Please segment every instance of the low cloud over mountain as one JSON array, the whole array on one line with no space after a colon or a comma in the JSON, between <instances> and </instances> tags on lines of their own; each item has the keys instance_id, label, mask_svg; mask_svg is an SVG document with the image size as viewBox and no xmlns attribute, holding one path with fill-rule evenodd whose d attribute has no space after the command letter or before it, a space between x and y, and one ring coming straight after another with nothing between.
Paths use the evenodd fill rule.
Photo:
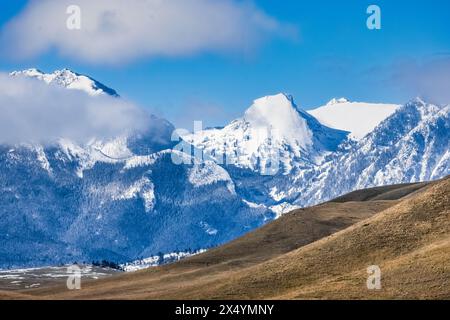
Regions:
<instances>
[{"instance_id":1,"label":"low cloud over mountain","mask_svg":"<svg viewBox=\"0 0 450 320\"><path fill-rule=\"evenodd\" d=\"M94 137L107 139L133 131L145 129L148 122L148 117L145 112L133 104L123 100L105 94L91 95L81 90L69 90L57 85L48 85L42 81L0 73L0 143L8 144L25 143L33 142L46 143L58 138L63 137L83 143Z\"/></svg>"}]
</instances>

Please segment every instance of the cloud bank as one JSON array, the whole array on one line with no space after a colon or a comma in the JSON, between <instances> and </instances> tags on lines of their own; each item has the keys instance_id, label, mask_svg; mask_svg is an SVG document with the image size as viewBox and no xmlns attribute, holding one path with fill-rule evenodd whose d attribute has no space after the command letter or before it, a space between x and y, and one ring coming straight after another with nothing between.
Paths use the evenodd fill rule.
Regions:
<instances>
[{"instance_id":1,"label":"cloud bank","mask_svg":"<svg viewBox=\"0 0 450 320\"><path fill-rule=\"evenodd\" d=\"M10 144L39 142L40 143L50 143L62 137L81 143L87 143L91 138L106 139L116 137L123 134L147 129L149 122L149 117L145 111L132 104L120 99L107 96L91 96L84 92L77 90L70 90L54 85L48 85L38 80L21 77L12 77L5 73L0 73L0 143Z\"/></svg>"},{"instance_id":2,"label":"cloud bank","mask_svg":"<svg viewBox=\"0 0 450 320\"><path fill-rule=\"evenodd\" d=\"M26 59L54 50L64 56L90 63L113 64L122 63L145 57L185 56L203 52L246 51L252 48L268 36L276 34L291 34L292 28L283 25L250 3L235 0L97 0L31 0L24 10L4 27L0 34L0 50L12 57ZM67 29L67 20L70 16L66 9L71 5L76 5L81 9L80 30Z\"/></svg>"},{"instance_id":3,"label":"cloud bank","mask_svg":"<svg viewBox=\"0 0 450 320\"><path fill-rule=\"evenodd\" d=\"M392 83L399 86L403 89L407 90L413 95L422 97L428 101L439 104L450 104L450 54L442 54L442 55L427 59L423 61L413 60L407 60L397 64L392 69L394 70L391 79Z\"/></svg>"}]
</instances>

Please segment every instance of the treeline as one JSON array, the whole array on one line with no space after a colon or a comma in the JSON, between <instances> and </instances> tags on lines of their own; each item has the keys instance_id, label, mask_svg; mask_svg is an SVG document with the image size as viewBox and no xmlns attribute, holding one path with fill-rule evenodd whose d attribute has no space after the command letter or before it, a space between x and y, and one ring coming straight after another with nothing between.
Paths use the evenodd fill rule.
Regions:
<instances>
[{"instance_id":1,"label":"treeline","mask_svg":"<svg viewBox=\"0 0 450 320\"><path fill-rule=\"evenodd\" d=\"M158 265L179 261L181 257L188 256L197 254L203 251L210 250L216 246L206 246L201 249L193 250L190 248L183 250L179 250L169 253L175 255L175 257L170 257L164 258L165 254L161 252L155 255L151 255L150 257L158 257ZM126 271L125 270L124 266L136 264L145 264L145 260L149 258L140 257L133 261L125 263L120 263L104 259L99 261L96 260L91 263L93 266L103 268L109 268L122 271Z\"/></svg>"},{"instance_id":2,"label":"treeline","mask_svg":"<svg viewBox=\"0 0 450 320\"><path fill-rule=\"evenodd\" d=\"M105 268L109 268L124 271L123 267L118 263L110 261L104 260L100 260L102 261L92 261L92 265L98 267Z\"/></svg>"}]
</instances>

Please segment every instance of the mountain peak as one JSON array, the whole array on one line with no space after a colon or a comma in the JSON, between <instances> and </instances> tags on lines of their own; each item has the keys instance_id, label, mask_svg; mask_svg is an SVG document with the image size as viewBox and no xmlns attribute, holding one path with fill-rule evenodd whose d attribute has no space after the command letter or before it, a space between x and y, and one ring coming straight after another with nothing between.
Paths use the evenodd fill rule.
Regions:
<instances>
[{"instance_id":1,"label":"mountain peak","mask_svg":"<svg viewBox=\"0 0 450 320\"><path fill-rule=\"evenodd\" d=\"M27 69L19 71L14 71L10 73L10 76L21 76L36 77L44 75L44 73L40 70L36 68L31 68Z\"/></svg>"},{"instance_id":2,"label":"mountain peak","mask_svg":"<svg viewBox=\"0 0 450 320\"><path fill-rule=\"evenodd\" d=\"M281 93L275 95L267 96L255 100L250 108L245 111L244 120L251 124L252 128L265 130L270 129L274 135L275 133L275 138L291 140L297 140L304 147L311 143L312 134L307 125L306 121L295 105L292 96Z\"/></svg>"},{"instance_id":3,"label":"mountain peak","mask_svg":"<svg viewBox=\"0 0 450 320\"><path fill-rule=\"evenodd\" d=\"M10 73L11 76L20 76L32 78L45 82L48 84L55 84L66 88L84 91L91 95L106 94L115 97L119 97L118 93L114 90L104 85L91 77L78 73L66 68L49 73L45 73L35 67L20 71L15 71Z\"/></svg>"},{"instance_id":4,"label":"mountain peak","mask_svg":"<svg viewBox=\"0 0 450 320\"><path fill-rule=\"evenodd\" d=\"M424 106L428 104L422 97L418 96L414 98L409 101L409 103L417 105L421 105Z\"/></svg>"},{"instance_id":5,"label":"mountain peak","mask_svg":"<svg viewBox=\"0 0 450 320\"><path fill-rule=\"evenodd\" d=\"M222 129L207 130L182 137L196 147L205 150L207 154L222 156L224 152L232 157L239 154L237 166L246 167L262 172L272 172L273 159L278 159L284 175L290 172L294 167L298 167L305 163L318 163L326 153L336 150L337 146L345 139L348 132L332 129L322 125L313 117L297 107L292 96L282 93L274 95L267 96L254 100L253 104L245 111L244 116L233 121Z\"/></svg>"},{"instance_id":6,"label":"mountain peak","mask_svg":"<svg viewBox=\"0 0 450 320\"><path fill-rule=\"evenodd\" d=\"M332 99L326 104L327 106L332 105L340 104L344 103L348 103L351 101L344 97L340 97L342 98L334 98Z\"/></svg>"},{"instance_id":7,"label":"mountain peak","mask_svg":"<svg viewBox=\"0 0 450 320\"><path fill-rule=\"evenodd\" d=\"M257 105L261 107L261 108L266 107L292 107L296 108L296 104L295 104L293 96L285 93L277 93L279 94L265 96L254 100L253 105Z\"/></svg>"}]
</instances>

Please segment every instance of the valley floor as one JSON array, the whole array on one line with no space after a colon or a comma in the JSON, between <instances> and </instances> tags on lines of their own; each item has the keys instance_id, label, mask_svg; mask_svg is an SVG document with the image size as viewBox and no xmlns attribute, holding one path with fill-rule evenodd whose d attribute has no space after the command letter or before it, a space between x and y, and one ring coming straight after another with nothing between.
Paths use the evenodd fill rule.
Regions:
<instances>
[{"instance_id":1,"label":"valley floor","mask_svg":"<svg viewBox=\"0 0 450 320\"><path fill-rule=\"evenodd\" d=\"M13 290L22 290L45 287L49 287L66 284L69 275L72 274L67 270L72 266L60 266L56 267L27 268L23 269L0 270L0 291ZM79 267L83 279L99 279L119 274L120 271L113 269L100 267L89 265L81 265Z\"/></svg>"}]
</instances>

